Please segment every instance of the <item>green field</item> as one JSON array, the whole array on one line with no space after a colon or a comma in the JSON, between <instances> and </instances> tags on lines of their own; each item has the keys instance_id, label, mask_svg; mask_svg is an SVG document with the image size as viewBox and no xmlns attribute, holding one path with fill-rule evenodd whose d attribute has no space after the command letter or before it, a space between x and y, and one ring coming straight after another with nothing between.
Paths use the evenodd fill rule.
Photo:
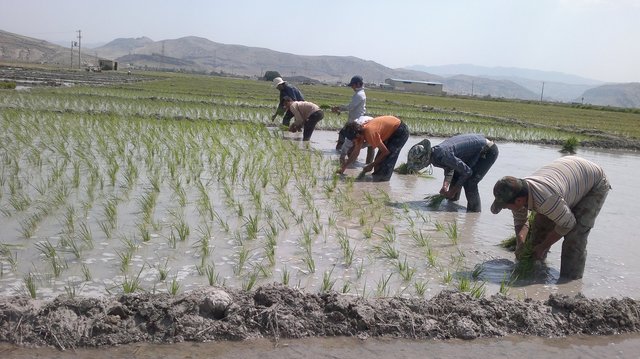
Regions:
<instances>
[{"instance_id":1,"label":"green field","mask_svg":"<svg viewBox=\"0 0 640 359\"><path fill-rule=\"evenodd\" d=\"M354 177L335 175L336 161L310 146L286 139L271 120L278 92L264 81L170 74L154 74L161 79L116 85L34 88L28 91L2 90L0 98L0 222L4 232L0 242L0 290L7 294L15 291L35 297L59 294L165 291L172 294L201 285L225 285L249 290L259 284L274 281L320 291L338 290L365 296L413 295L422 297L433 288L454 287L481 297L486 289L474 254L461 239L457 220L442 212L431 213L402 204L394 207L389 193L383 187L354 185ZM371 115L394 114L403 119L413 132L442 136L465 132L482 132L491 138L515 141L562 142L570 138L597 142L600 137L574 130L578 127L618 137L623 131L608 130L606 125L618 120L624 128L637 128L638 113L503 101L435 97L368 90L368 108ZM349 102L351 89L318 85L301 87L307 99L325 107ZM328 112L320 128L340 129L346 117ZM633 141L639 135L624 133Z\"/></svg>"}]
</instances>

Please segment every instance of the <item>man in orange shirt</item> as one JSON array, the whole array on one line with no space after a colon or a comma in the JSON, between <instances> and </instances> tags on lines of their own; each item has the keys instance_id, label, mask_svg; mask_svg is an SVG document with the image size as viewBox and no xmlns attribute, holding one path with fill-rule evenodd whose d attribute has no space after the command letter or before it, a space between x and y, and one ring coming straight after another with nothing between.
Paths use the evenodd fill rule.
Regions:
<instances>
[{"instance_id":1,"label":"man in orange shirt","mask_svg":"<svg viewBox=\"0 0 640 359\"><path fill-rule=\"evenodd\" d=\"M409 131L406 125L400 120L393 116L380 116L373 119L363 125L353 122L349 123L345 128L345 137L353 142L354 146L352 151L348 158L341 164L341 168L337 172L341 174L344 173L345 169L356 160L365 140L373 148L379 149L373 162L367 164L363 169L363 173L373 170L372 176L374 181L389 181L391 177L400 152L409 137Z\"/></svg>"}]
</instances>

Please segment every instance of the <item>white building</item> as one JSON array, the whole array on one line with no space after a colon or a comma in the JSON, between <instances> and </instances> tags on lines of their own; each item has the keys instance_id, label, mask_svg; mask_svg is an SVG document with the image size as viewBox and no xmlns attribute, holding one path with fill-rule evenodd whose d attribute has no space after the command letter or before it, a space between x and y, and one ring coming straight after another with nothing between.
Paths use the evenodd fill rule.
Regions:
<instances>
[{"instance_id":1,"label":"white building","mask_svg":"<svg viewBox=\"0 0 640 359\"><path fill-rule=\"evenodd\" d=\"M390 85L396 90L400 91L417 92L440 95L444 94L443 89L443 84L435 82L420 81L397 79L386 79L385 82Z\"/></svg>"}]
</instances>

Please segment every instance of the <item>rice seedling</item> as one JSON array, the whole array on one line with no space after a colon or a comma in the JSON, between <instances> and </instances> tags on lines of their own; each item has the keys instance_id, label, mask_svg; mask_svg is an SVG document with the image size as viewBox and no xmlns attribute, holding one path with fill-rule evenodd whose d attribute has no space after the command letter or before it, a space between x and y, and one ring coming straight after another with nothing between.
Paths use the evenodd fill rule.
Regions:
<instances>
[{"instance_id":1,"label":"rice seedling","mask_svg":"<svg viewBox=\"0 0 640 359\"><path fill-rule=\"evenodd\" d=\"M390 273L386 278L383 274L380 279L377 283L376 286L376 296L379 297L388 297L390 289L389 284L390 280L394 273Z\"/></svg>"},{"instance_id":2,"label":"rice seedling","mask_svg":"<svg viewBox=\"0 0 640 359\"><path fill-rule=\"evenodd\" d=\"M81 255L81 250L77 243L73 237L66 237L66 235L63 235L62 238L67 238L64 242L64 246L63 251L73 254L75 258L80 259Z\"/></svg>"},{"instance_id":3,"label":"rice seedling","mask_svg":"<svg viewBox=\"0 0 640 359\"><path fill-rule=\"evenodd\" d=\"M385 224L384 227L384 234L382 234L382 239L386 242L392 243L396 241L397 235L395 228L395 226L389 224Z\"/></svg>"},{"instance_id":4,"label":"rice seedling","mask_svg":"<svg viewBox=\"0 0 640 359\"><path fill-rule=\"evenodd\" d=\"M350 292L351 290L351 283L349 281L345 281L342 286L341 291L342 294L346 294Z\"/></svg>"},{"instance_id":5,"label":"rice seedling","mask_svg":"<svg viewBox=\"0 0 640 359\"><path fill-rule=\"evenodd\" d=\"M167 287L168 293L175 297L178 293L180 289L181 286L177 278L177 276L174 276L172 280Z\"/></svg>"},{"instance_id":6,"label":"rice seedling","mask_svg":"<svg viewBox=\"0 0 640 359\"><path fill-rule=\"evenodd\" d=\"M445 199L444 195L439 194L435 194L437 195L433 195L425 197L427 201L427 206L432 209L439 208L441 204Z\"/></svg>"},{"instance_id":7,"label":"rice seedling","mask_svg":"<svg viewBox=\"0 0 640 359\"><path fill-rule=\"evenodd\" d=\"M36 249L43 255L48 262L51 268L53 274L55 278L58 278L63 270L67 267L67 262L59 256L55 247L47 240L35 244Z\"/></svg>"},{"instance_id":8,"label":"rice seedling","mask_svg":"<svg viewBox=\"0 0 640 359\"><path fill-rule=\"evenodd\" d=\"M315 273L316 269L316 267L315 262L311 253L307 252L307 255L302 259L304 264L306 265L308 273Z\"/></svg>"},{"instance_id":9,"label":"rice seedling","mask_svg":"<svg viewBox=\"0 0 640 359\"><path fill-rule=\"evenodd\" d=\"M107 239L113 238L112 237L114 228L109 223L108 221L99 221L98 224L102 231L105 235Z\"/></svg>"},{"instance_id":10,"label":"rice seedling","mask_svg":"<svg viewBox=\"0 0 640 359\"><path fill-rule=\"evenodd\" d=\"M78 290L78 284L75 284L70 281L67 281L67 285L64 288L66 294L68 298L72 299L76 298Z\"/></svg>"},{"instance_id":11,"label":"rice seedling","mask_svg":"<svg viewBox=\"0 0 640 359\"><path fill-rule=\"evenodd\" d=\"M484 296L486 292L486 283L484 282L474 282L472 287L470 288L469 292L471 296L478 299L484 297Z\"/></svg>"},{"instance_id":12,"label":"rice seedling","mask_svg":"<svg viewBox=\"0 0 640 359\"><path fill-rule=\"evenodd\" d=\"M120 270L123 274L127 272L132 260L133 256L133 252L130 250L127 250L123 251L116 251L116 253L120 259Z\"/></svg>"},{"instance_id":13,"label":"rice seedling","mask_svg":"<svg viewBox=\"0 0 640 359\"><path fill-rule=\"evenodd\" d=\"M362 231L363 236L367 239L370 239L373 235L373 229L371 226L367 226L363 228Z\"/></svg>"},{"instance_id":14,"label":"rice seedling","mask_svg":"<svg viewBox=\"0 0 640 359\"><path fill-rule=\"evenodd\" d=\"M508 276L506 272L503 274L503 278L500 283L499 293L503 295L508 295L509 290L512 288L513 284L517 278L510 278L510 276Z\"/></svg>"},{"instance_id":15,"label":"rice seedling","mask_svg":"<svg viewBox=\"0 0 640 359\"><path fill-rule=\"evenodd\" d=\"M10 248L15 247L8 244L0 243L0 259L2 259L2 261L6 261L10 266L12 271L16 271L17 269L18 262L17 257L17 252L13 253L12 253ZM0 269L2 266L2 262L0 262Z\"/></svg>"},{"instance_id":16,"label":"rice seedling","mask_svg":"<svg viewBox=\"0 0 640 359\"><path fill-rule=\"evenodd\" d=\"M141 289L141 285L140 276L144 268L144 264L142 267L135 277L130 278L125 274L121 284L120 285L121 288L124 294L130 294L135 292Z\"/></svg>"},{"instance_id":17,"label":"rice seedling","mask_svg":"<svg viewBox=\"0 0 640 359\"><path fill-rule=\"evenodd\" d=\"M390 259L397 259L399 256L399 252L390 242L386 241L381 245L374 246L375 251L379 254L385 258Z\"/></svg>"},{"instance_id":18,"label":"rice seedling","mask_svg":"<svg viewBox=\"0 0 640 359\"><path fill-rule=\"evenodd\" d=\"M77 234L78 238L82 241L87 248L92 249L94 248L93 237L92 233L89 226L88 226L86 222L83 222L79 224L79 230Z\"/></svg>"},{"instance_id":19,"label":"rice seedling","mask_svg":"<svg viewBox=\"0 0 640 359\"><path fill-rule=\"evenodd\" d=\"M578 139L576 137L572 136L565 140L560 151L562 153L571 154L575 154L576 152L577 146L580 144Z\"/></svg>"},{"instance_id":20,"label":"rice seedling","mask_svg":"<svg viewBox=\"0 0 640 359\"><path fill-rule=\"evenodd\" d=\"M215 266L212 264L210 264L205 267L205 272L209 286L224 286L225 284L225 279L221 280L220 275L220 274L215 271Z\"/></svg>"},{"instance_id":21,"label":"rice seedling","mask_svg":"<svg viewBox=\"0 0 640 359\"><path fill-rule=\"evenodd\" d=\"M336 266L332 267L330 271L328 270L323 273L323 277L320 290L321 293L325 293L331 291L334 285L336 280L331 278L332 276L333 271L335 267Z\"/></svg>"},{"instance_id":22,"label":"rice seedling","mask_svg":"<svg viewBox=\"0 0 640 359\"><path fill-rule=\"evenodd\" d=\"M257 235L260 229L259 227L258 216L254 216L250 215L249 216L244 218L244 225L246 230L247 238L252 240L257 238Z\"/></svg>"},{"instance_id":23,"label":"rice seedling","mask_svg":"<svg viewBox=\"0 0 640 359\"><path fill-rule=\"evenodd\" d=\"M404 261L397 260L396 265L399 273L401 277L404 282L410 282L413 277L416 271L416 268L412 267L408 264L406 256L405 255Z\"/></svg>"},{"instance_id":24,"label":"rice seedling","mask_svg":"<svg viewBox=\"0 0 640 359\"><path fill-rule=\"evenodd\" d=\"M203 227L202 226L198 227L198 231L200 234L200 239L194 243L194 247L198 248L203 258L209 256L210 252L210 242L213 237L212 230L210 226L207 225Z\"/></svg>"},{"instance_id":25,"label":"rice seedling","mask_svg":"<svg viewBox=\"0 0 640 359\"><path fill-rule=\"evenodd\" d=\"M84 281L91 281L92 279L92 275L90 270L84 262L81 267L81 270L83 275Z\"/></svg>"},{"instance_id":26,"label":"rice seedling","mask_svg":"<svg viewBox=\"0 0 640 359\"><path fill-rule=\"evenodd\" d=\"M233 270L235 275L240 275L242 272L246 263L249 259L250 258L250 254L249 250L245 247L241 246L237 256L238 258Z\"/></svg>"},{"instance_id":27,"label":"rice seedling","mask_svg":"<svg viewBox=\"0 0 640 359\"><path fill-rule=\"evenodd\" d=\"M187 222L183 219L179 219L177 224L174 224L174 227L178 236L179 240L183 242L187 240L189 236L190 232L190 228Z\"/></svg>"},{"instance_id":28,"label":"rice seedling","mask_svg":"<svg viewBox=\"0 0 640 359\"><path fill-rule=\"evenodd\" d=\"M414 282L414 288L416 292L417 295L421 297L424 297L428 287L428 282L420 280L421 281L418 281Z\"/></svg>"},{"instance_id":29,"label":"rice seedling","mask_svg":"<svg viewBox=\"0 0 640 359\"><path fill-rule=\"evenodd\" d=\"M458 230L457 221L454 220L452 223L447 223L447 227L445 231L446 234L450 241L455 245L458 243Z\"/></svg>"},{"instance_id":30,"label":"rice seedling","mask_svg":"<svg viewBox=\"0 0 640 359\"><path fill-rule=\"evenodd\" d=\"M288 286L290 281L290 273L286 267L284 267L282 271L281 278L281 283L286 286Z\"/></svg>"},{"instance_id":31,"label":"rice seedling","mask_svg":"<svg viewBox=\"0 0 640 359\"><path fill-rule=\"evenodd\" d=\"M257 282L258 277L258 273L257 271L253 271L247 276L246 280L243 281L242 285L242 289L245 291L251 291L254 286Z\"/></svg>"},{"instance_id":32,"label":"rice seedling","mask_svg":"<svg viewBox=\"0 0 640 359\"><path fill-rule=\"evenodd\" d=\"M478 280L479 278L485 270L485 268L483 264L477 264L474 268L471 274L471 276L474 280Z\"/></svg>"},{"instance_id":33,"label":"rice seedling","mask_svg":"<svg viewBox=\"0 0 640 359\"><path fill-rule=\"evenodd\" d=\"M364 265L364 259L361 259L360 263L356 268L356 279L359 280L361 279L364 273L365 268Z\"/></svg>"},{"instance_id":34,"label":"rice seedling","mask_svg":"<svg viewBox=\"0 0 640 359\"><path fill-rule=\"evenodd\" d=\"M414 240L415 244L419 247L424 248L428 247L428 246L430 242L430 236L428 235L424 235L424 234L421 229L417 231L411 228L410 233L411 236Z\"/></svg>"},{"instance_id":35,"label":"rice seedling","mask_svg":"<svg viewBox=\"0 0 640 359\"><path fill-rule=\"evenodd\" d=\"M443 284L447 285L451 283L453 281L453 277L452 273L448 270L446 270L443 275Z\"/></svg>"},{"instance_id":36,"label":"rice seedling","mask_svg":"<svg viewBox=\"0 0 640 359\"><path fill-rule=\"evenodd\" d=\"M23 279L24 284L27 291L29 295L32 299L36 299L37 295L37 287L36 280L35 276L31 273L28 273Z\"/></svg>"}]
</instances>

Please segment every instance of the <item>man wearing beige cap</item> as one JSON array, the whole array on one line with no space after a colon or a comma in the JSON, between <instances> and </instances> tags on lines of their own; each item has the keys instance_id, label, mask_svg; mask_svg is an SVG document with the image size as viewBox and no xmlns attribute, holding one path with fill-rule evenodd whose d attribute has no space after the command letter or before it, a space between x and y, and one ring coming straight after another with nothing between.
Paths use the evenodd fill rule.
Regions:
<instances>
[{"instance_id":1,"label":"man wearing beige cap","mask_svg":"<svg viewBox=\"0 0 640 359\"><path fill-rule=\"evenodd\" d=\"M284 107L284 97L287 96L295 101L304 101L304 97L300 90L286 81L279 77L273 78L273 86L279 90L279 102L275 112L272 116L271 119L273 122L277 116L285 114L284 115L282 124L285 126L290 126L290 120L294 115Z\"/></svg>"},{"instance_id":2,"label":"man wearing beige cap","mask_svg":"<svg viewBox=\"0 0 640 359\"><path fill-rule=\"evenodd\" d=\"M611 187L602 168L594 163L576 156L567 156L556 160L534 172L531 176L520 178L508 176L501 178L495 185L493 191L495 198L490 210L496 215L504 208L510 209L513 214L516 237L516 258L520 255L529 230L527 221L529 210L536 212L531 239L533 247L534 259L545 259L549 248L563 237L560 275L560 279L582 279L587 254L586 245L590 231Z\"/></svg>"}]
</instances>

